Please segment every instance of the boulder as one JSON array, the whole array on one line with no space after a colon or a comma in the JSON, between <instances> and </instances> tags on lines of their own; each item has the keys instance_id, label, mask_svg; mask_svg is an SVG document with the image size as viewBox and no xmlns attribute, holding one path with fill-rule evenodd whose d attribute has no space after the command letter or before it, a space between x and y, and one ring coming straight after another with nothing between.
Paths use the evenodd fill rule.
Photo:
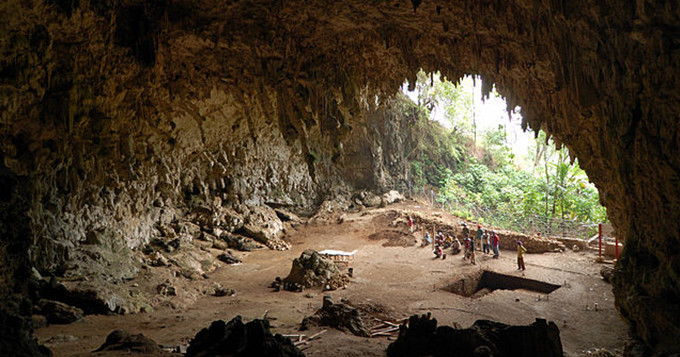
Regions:
<instances>
[{"instance_id":1,"label":"boulder","mask_svg":"<svg viewBox=\"0 0 680 357\"><path fill-rule=\"evenodd\" d=\"M38 307L40 311L46 318L48 323L55 324L68 324L80 320L84 315L83 310L78 308L61 302L44 299L38 301Z\"/></svg>"},{"instance_id":2,"label":"boulder","mask_svg":"<svg viewBox=\"0 0 680 357\"><path fill-rule=\"evenodd\" d=\"M274 210L276 214L282 222L289 222L292 224L298 224L302 223L302 219L295 214L286 210L279 208L274 209Z\"/></svg>"},{"instance_id":3,"label":"boulder","mask_svg":"<svg viewBox=\"0 0 680 357\"><path fill-rule=\"evenodd\" d=\"M155 341L141 334L134 335L124 330L115 330L108 335L105 342L94 352L109 351L123 351L148 355L154 355L163 354L164 352Z\"/></svg>"},{"instance_id":4,"label":"boulder","mask_svg":"<svg viewBox=\"0 0 680 357\"><path fill-rule=\"evenodd\" d=\"M250 251L258 249L263 249L264 246L250 238L246 237L239 236L227 233L221 233L220 238L227 244L228 248L235 249L241 251Z\"/></svg>"},{"instance_id":5,"label":"boulder","mask_svg":"<svg viewBox=\"0 0 680 357\"><path fill-rule=\"evenodd\" d=\"M234 264L241 263L241 260L230 253L226 252L221 254L217 257L219 260L228 264Z\"/></svg>"},{"instance_id":6,"label":"boulder","mask_svg":"<svg viewBox=\"0 0 680 357\"><path fill-rule=\"evenodd\" d=\"M478 320L470 328L464 329L454 328L447 326L437 326L437 321L428 315L415 315L410 318L407 325L401 325L397 340L389 345L387 351L387 357L433 356L438 357L451 356L452 351L456 351L456 355L465 356L528 357L538 356L551 357L562 357L563 353L558 328L553 322L548 323L545 319L537 319L533 324L524 326L514 326L487 320Z\"/></svg>"},{"instance_id":7,"label":"boulder","mask_svg":"<svg viewBox=\"0 0 680 357\"><path fill-rule=\"evenodd\" d=\"M226 323L222 320L214 321L210 326L199 331L190 343L185 356L190 357L224 356L245 357L257 356L262 357L301 357L305 355L297 349L291 340L280 335L273 335L269 328L269 321L257 319L244 324L240 315Z\"/></svg>"},{"instance_id":8,"label":"boulder","mask_svg":"<svg viewBox=\"0 0 680 357\"><path fill-rule=\"evenodd\" d=\"M394 190L390 190L382 195L382 205L386 205L403 201L404 199L403 195L401 195L398 191Z\"/></svg>"},{"instance_id":9,"label":"boulder","mask_svg":"<svg viewBox=\"0 0 680 357\"><path fill-rule=\"evenodd\" d=\"M192 249L187 248L179 251L169 258L170 262L180 268L182 276L187 278L196 279L206 273L209 273L215 270L218 266L213 255L209 252L194 248Z\"/></svg>"},{"instance_id":10,"label":"boulder","mask_svg":"<svg viewBox=\"0 0 680 357\"><path fill-rule=\"evenodd\" d=\"M247 217L243 228L247 235L262 243L266 244L271 240L279 239L283 234L283 224L276 214L274 210L267 206L257 206L248 208L250 212Z\"/></svg>"},{"instance_id":11,"label":"boulder","mask_svg":"<svg viewBox=\"0 0 680 357\"><path fill-rule=\"evenodd\" d=\"M367 207L378 207L384 204L381 196L375 195L374 193L370 192L363 192L360 194L360 198L363 205Z\"/></svg>"},{"instance_id":12,"label":"boulder","mask_svg":"<svg viewBox=\"0 0 680 357\"><path fill-rule=\"evenodd\" d=\"M347 330L357 336L366 337L370 337L370 331L363 321L359 310L345 303L334 303L330 296L324 296L322 308L317 311L314 316L309 316L304 318L301 324L301 330L306 330L312 325L329 326L341 330Z\"/></svg>"}]
</instances>

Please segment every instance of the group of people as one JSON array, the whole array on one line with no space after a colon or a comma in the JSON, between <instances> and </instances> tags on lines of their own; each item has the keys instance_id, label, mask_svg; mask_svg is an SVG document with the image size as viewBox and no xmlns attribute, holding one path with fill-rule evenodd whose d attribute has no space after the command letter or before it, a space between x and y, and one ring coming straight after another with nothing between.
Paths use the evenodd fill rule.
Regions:
<instances>
[{"instance_id":1,"label":"group of people","mask_svg":"<svg viewBox=\"0 0 680 357\"><path fill-rule=\"evenodd\" d=\"M496 259L499 257L499 245L500 241L499 237L495 231L489 231L488 229L484 229L478 224L474 240L473 239L467 226L464 222L462 228L466 249L466 254L463 259L471 258L470 259L473 265L475 263L474 259L476 250L481 251L485 254L490 254L493 250L493 258Z\"/></svg>"},{"instance_id":2,"label":"group of people","mask_svg":"<svg viewBox=\"0 0 680 357\"><path fill-rule=\"evenodd\" d=\"M429 232L425 232L422 243L422 246L434 245L434 253L436 258L446 259L445 249L452 248L453 254L457 254L463 250L464 252L463 259L470 260L471 264L476 264L476 250L482 251L485 254L490 254L493 250L493 258L499 258L499 238L495 231L483 230L479 224L474 240L466 223L462 223L462 232L463 244L456 236L444 235L441 230L436 233L434 239L430 236ZM409 216L409 223L411 221Z\"/></svg>"},{"instance_id":3,"label":"group of people","mask_svg":"<svg viewBox=\"0 0 680 357\"><path fill-rule=\"evenodd\" d=\"M466 223L462 223L462 234L463 244L456 236L444 235L441 230L436 233L434 239L430 236L429 232L425 232L422 243L423 247L433 244L435 257L438 259L447 259L443 249L451 248L453 254L457 254L463 250L464 252L463 259L468 260L474 265L476 265L476 251L481 251L485 254L493 254L492 259L499 259L499 253L500 239L496 231L484 229L478 224L474 239ZM527 251L522 242L517 240L517 258L518 270L526 270L524 262L524 255ZM413 232L413 221L409 215L408 220L409 231Z\"/></svg>"}]
</instances>

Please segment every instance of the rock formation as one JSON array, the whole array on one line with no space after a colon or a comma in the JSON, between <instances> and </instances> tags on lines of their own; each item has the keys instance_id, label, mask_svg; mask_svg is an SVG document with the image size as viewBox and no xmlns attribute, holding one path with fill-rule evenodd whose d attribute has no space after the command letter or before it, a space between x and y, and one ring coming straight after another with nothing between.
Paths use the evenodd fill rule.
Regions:
<instances>
[{"instance_id":1,"label":"rock formation","mask_svg":"<svg viewBox=\"0 0 680 357\"><path fill-rule=\"evenodd\" d=\"M392 357L431 356L437 357L452 356L492 356L496 357L549 356L558 357L563 355L559 334L559 330L553 322L548 323L542 319L537 319L533 324L525 326L513 326L486 320L478 320L468 329L452 328L448 326L437 326L437 319L430 319L430 315L414 316L409 317L408 324L401 325L398 339L387 347L387 356Z\"/></svg>"},{"instance_id":2,"label":"rock formation","mask_svg":"<svg viewBox=\"0 0 680 357\"><path fill-rule=\"evenodd\" d=\"M367 337L371 336L370 330L364 322L358 309L344 302L334 303L331 296L324 296L322 307L314 315L305 317L301 323L300 330L308 330L312 325L323 326L329 326L344 331L348 331L356 336Z\"/></svg>"},{"instance_id":3,"label":"rock formation","mask_svg":"<svg viewBox=\"0 0 680 357\"><path fill-rule=\"evenodd\" d=\"M129 353L136 353L146 355L164 355L163 351L156 342L142 334L134 335L124 330L115 330L108 335L105 342L94 352L105 351L126 351Z\"/></svg>"},{"instance_id":4,"label":"rock formation","mask_svg":"<svg viewBox=\"0 0 680 357\"><path fill-rule=\"evenodd\" d=\"M382 191L408 183L403 149L408 139L409 120L397 120L387 105L407 77L413 85L417 69L440 70L450 80L471 72L482 75L486 93L494 83L512 108L520 104L525 126L546 131L571 150L599 189L617 233L627 244L612 280L618 308L636 335L655 352L680 351L680 257L680 137L677 75L680 71L678 35L680 12L672 2L615 0L556 1L552 0L364 2L174 0L159 2L136 0L109 2L79 1L1 1L0 31L0 143L0 254L5 262L0 270L0 295L27 294L26 277L32 266L44 274L63 274L85 245L95 245L115 256L124 256L155 238L164 237L163 229L197 207L223 207L243 215L229 223L237 234L261 240L279 235L275 214L259 215L271 223L258 231L247 227L253 207L285 208L296 213L311 213L325 200L358 188Z\"/></svg>"},{"instance_id":5,"label":"rock formation","mask_svg":"<svg viewBox=\"0 0 680 357\"><path fill-rule=\"evenodd\" d=\"M251 356L274 357L304 357L305 355L296 348L291 340L278 334L274 335L269 331L269 320L254 320L244 324L242 318L238 316L226 323L221 320L214 321L210 326L199 331L190 343L185 356L189 357L212 356L224 356L247 357Z\"/></svg>"}]
</instances>

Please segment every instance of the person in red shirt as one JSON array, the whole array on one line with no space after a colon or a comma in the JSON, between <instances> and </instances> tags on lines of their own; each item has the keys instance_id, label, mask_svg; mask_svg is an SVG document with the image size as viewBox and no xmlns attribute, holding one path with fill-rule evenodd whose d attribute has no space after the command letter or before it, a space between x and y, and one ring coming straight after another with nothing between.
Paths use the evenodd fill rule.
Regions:
<instances>
[{"instance_id":1,"label":"person in red shirt","mask_svg":"<svg viewBox=\"0 0 680 357\"><path fill-rule=\"evenodd\" d=\"M495 231L492 231L491 242L492 249L494 254L493 257L494 259L498 259L499 257L499 238Z\"/></svg>"}]
</instances>

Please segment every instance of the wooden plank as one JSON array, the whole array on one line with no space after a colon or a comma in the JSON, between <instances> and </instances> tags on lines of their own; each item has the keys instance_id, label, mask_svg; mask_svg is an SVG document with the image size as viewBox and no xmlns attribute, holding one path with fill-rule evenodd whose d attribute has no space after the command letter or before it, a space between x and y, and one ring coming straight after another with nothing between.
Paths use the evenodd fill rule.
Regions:
<instances>
[{"instance_id":1,"label":"wooden plank","mask_svg":"<svg viewBox=\"0 0 680 357\"><path fill-rule=\"evenodd\" d=\"M310 341L314 339L319 337L322 334L328 331L325 329L321 331L311 336L310 336L308 340Z\"/></svg>"},{"instance_id":2,"label":"wooden plank","mask_svg":"<svg viewBox=\"0 0 680 357\"><path fill-rule=\"evenodd\" d=\"M392 332L396 331L400 328L398 327L388 327L383 329L372 331L372 334L377 334L379 333Z\"/></svg>"},{"instance_id":3,"label":"wooden plank","mask_svg":"<svg viewBox=\"0 0 680 357\"><path fill-rule=\"evenodd\" d=\"M388 332L382 332L376 333L371 335L371 337L380 336L390 336L396 331L392 331Z\"/></svg>"},{"instance_id":4,"label":"wooden plank","mask_svg":"<svg viewBox=\"0 0 680 357\"><path fill-rule=\"evenodd\" d=\"M398 324L387 321L376 318L373 319L380 322L381 322L381 323L395 327L397 327L400 325Z\"/></svg>"}]
</instances>

